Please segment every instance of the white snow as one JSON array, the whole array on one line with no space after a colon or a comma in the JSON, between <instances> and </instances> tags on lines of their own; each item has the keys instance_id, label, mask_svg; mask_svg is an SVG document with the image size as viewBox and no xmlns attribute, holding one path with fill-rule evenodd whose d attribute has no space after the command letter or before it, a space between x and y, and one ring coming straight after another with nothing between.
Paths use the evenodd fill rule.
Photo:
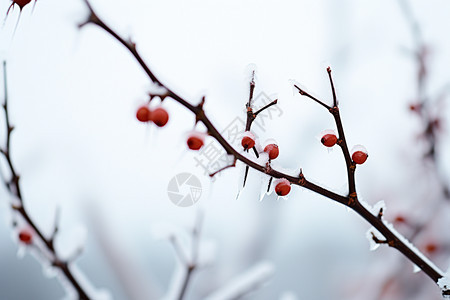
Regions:
<instances>
[{"instance_id":1,"label":"white snow","mask_svg":"<svg viewBox=\"0 0 450 300\"><path fill-rule=\"evenodd\" d=\"M382 240L384 239L383 235L377 230L373 227L372 227L366 232L366 236L369 242L369 247L370 251L373 251L377 249L381 245L373 240L372 232L378 239Z\"/></svg>"}]
</instances>

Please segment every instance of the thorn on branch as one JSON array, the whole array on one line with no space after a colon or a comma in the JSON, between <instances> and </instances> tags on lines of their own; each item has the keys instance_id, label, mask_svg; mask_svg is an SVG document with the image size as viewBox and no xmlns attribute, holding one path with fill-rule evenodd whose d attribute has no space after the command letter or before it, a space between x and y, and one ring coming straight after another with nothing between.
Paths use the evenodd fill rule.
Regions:
<instances>
[{"instance_id":1,"label":"thorn on branch","mask_svg":"<svg viewBox=\"0 0 450 300\"><path fill-rule=\"evenodd\" d=\"M266 109L276 104L277 104L278 100L279 99L276 99L274 100L268 104L261 108L257 111L254 113L254 117L255 119L257 115Z\"/></svg>"},{"instance_id":2,"label":"thorn on branch","mask_svg":"<svg viewBox=\"0 0 450 300\"><path fill-rule=\"evenodd\" d=\"M377 237L376 236L373 232L371 232L372 238L375 243L380 244L388 244L388 241L386 240L381 240Z\"/></svg>"},{"instance_id":3,"label":"thorn on branch","mask_svg":"<svg viewBox=\"0 0 450 300\"><path fill-rule=\"evenodd\" d=\"M257 147L254 147L252 148L256 157L259 158L259 154L256 148Z\"/></svg>"},{"instance_id":4,"label":"thorn on branch","mask_svg":"<svg viewBox=\"0 0 450 300\"><path fill-rule=\"evenodd\" d=\"M97 16L89 6L90 12L90 13L86 21L83 22L78 25L78 28L81 29L85 26L89 24L100 25L101 23L100 19Z\"/></svg>"},{"instance_id":5,"label":"thorn on branch","mask_svg":"<svg viewBox=\"0 0 450 300\"><path fill-rule=\"evenodd\" d=\"M304 186L306 182L306 180L302 170L302 167L300 170L298 183L300 184L298 185Z\"/></svg>"},{"instance_id":6,"label":"thorn on branch","mask_svg":"<svg viewBox=\"0 0 450 300\"><path fill-rule=\"evenodd\" d=\"M128 47L135 51L136 51L136 43L134 42L133 41L130 37L128 40Z\"/></svg>"},{"instance_id":7,"label":"thorn on branch","mask_svg":"<svg viewBox=\"0 0 450 300\"><path fill-rule=\"evenodd\" d=\"M246 182L248 175L249 170L249 166L246 166L245 171L244 179L243 183L243 187L245 187Z\"/></svg>"},{"instance_id":8,"label":"thorn on branch","mask_svg":"<svg viewBox=\"0 0 450 300\"><path fill-rule=\"evenodd\" d=\"M378 219L381 220L383 216L383 208L380 208L379 212L377 216Z\"/></svg>"},{"instance_id":9,"label":"thorn on branch","mask_svg":"<svg viewBox=\"0 0 450 300\"><path fill-rule=\"evenodd\" d=\"M200 103L199 103L197 107L198 107L198 108L203 110L203 107L205 103L206 98L207 97L203 96Z\"/></svg>"}]
</instances>

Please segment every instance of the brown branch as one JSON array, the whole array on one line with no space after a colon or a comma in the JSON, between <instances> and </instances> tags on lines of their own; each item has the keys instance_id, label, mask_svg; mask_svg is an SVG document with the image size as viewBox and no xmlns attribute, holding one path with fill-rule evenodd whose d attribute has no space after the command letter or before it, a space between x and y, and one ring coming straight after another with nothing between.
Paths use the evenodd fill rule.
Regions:
<instances>
[{"instance_id":1,"label":"brown branch","mask_svg":"<svg viewBox=\"0 0 450 300\"><path fill-rule=\"evenodd\" d=\"M329 77L330 85L332 90L333 100L333 107L337 107L338 106L337 102L337 98L333 81L331 74L331 67L327 67L327 72Z\"/></svg>"},{"instance_id":2,"label":"brown branch","mask_svg":"<svg viewBox=\"0 0 450 300\"><path fill-rule=\"evenodd\" d=\"M260 113L266 109L267 109L272 106L278 103L278 99L276 99L274 100L268 104L261 108L257 111L254 114L255 117Z\"/></svg>"},{"instance_id":3,"label":"brown branch","mask_svg":"<svg viewBox=\"0 0 450 300\"><path fill-rule=\"evenodd\" d=\"M160 81L150 70L137 51L135 45L127 42L102 21L97 16L90 5L88 0L85 0L90 11L90 17L86 23L93 23L112 35L119 42L125 46L135 58L152 81L166 88L168 92L168 96L182 105L194 113L199 120L206 126L210 135L218 141L228 154L233 155L235 159L241 161L248 166L260 172L276 178L285 178L294 184L315 192L330 199L350 207L360 215L383 235L388 243L398 250L411 261L421 268L435 283L444 276L441 271L428 264L421 256L416 253L398 237L379 219L365 208L358 200L356 192L354 176L355 166L351 159L346 141L337 103L332 108L328 105L307 93L295 85L301 94L306 96L312 99L329 110L335 120L339 134L339 145L343 152L347 166L349 193L347 196L342 196L315 184L307 180L302 173L297 177L292 176L275 170L268 166L262 166L242 155L231 146L213 125L202 109L192 105L186 100L172 91Z\"/></svg>"},{"instance_id":4,"label":"brown branch","mask_svg":"<svg viewBox=\"0 0 450 300\"><path fill-rule=\"evenodd\" d=\"M208 175L211 177L213 177L217 174L229 168L237 166L236 165L237 160L235 157L233 163L222 168L221 168L218 170Z\"/></svg>"},{"instance_id":5,"label":"brown branch","mask_svg":"<svg viewBox=\"0 0 450 300\"><path fill-rule=\"evenodd\" d=\"M19 185L20 178L13 164L11 157L11 134L14 128L10 122L8 106L7 79L6 63L4 60L3 64L4 76L4 90L5 90L3 107L5 116L5 120L7 131L5 148L0 150L7 162L9 170L11 174L11 179L7 182L5 178L5 184L9 192L16 197L20 204L15 204L11 205L11 208L22 216L24 220L33 230L43 243L45 247L51 254L53 258L52 265L60 269L60 270L76 291L78 293L79 299L90 299L87 294L74 276L69 266L69 261L64 261L59 258L54 247L54 239L58 229L58 225L55 223L55 228L51 238L46 238L42 232L30 217L24 206L20 184ZM57 222L58 217L56 219Z\"/></svg>"},{"instance_id":6,"label":"brown branch","mask_svg":"<svg viewBox=\"0 0 450 300\"><path fill-rule=\"evenodd\" d=\"M381 240L377 237L376 236L373 232L371 232L372 238L375 243L380 244L388 244L388 241L386 240Z\"/></svg>"}]
</instances>

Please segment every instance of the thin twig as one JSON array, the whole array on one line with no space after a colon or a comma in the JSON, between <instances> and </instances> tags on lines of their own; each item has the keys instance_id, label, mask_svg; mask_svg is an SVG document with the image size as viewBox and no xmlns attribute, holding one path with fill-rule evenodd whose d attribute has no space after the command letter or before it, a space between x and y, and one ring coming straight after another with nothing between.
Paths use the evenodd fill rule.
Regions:
<instances>
[{"instance_id":1,"label":"thin twig","mask_svg":"<svg viewBox=\"0 0 450 300\"><path fill-rule=\"evenodd\" d=\"M326 109L331 110L331 107L326 104L320 100L308 93L299 87L298 85L294 84L294 87L297 88L297 89L301 95L305 96L313 100L319 104L325 107Z\"/></svg>"},{"instance_id":2,"label":"thin twig","mask_svg":"<svg viewBox=\"0 0 450 300\"><path fill-rule=\"evenodd\" d=\"M220 172L221 172L229 168L235 167L236 165L237 160L235 157L233 163L224 167L223 167L216 171L208 175L211 177L213 177Z\"/></svg>"},{"instance_id":3,"label":"thin twig","mask_svg":"<svg viewBox=\"0 0 450 300\"><path fill-rule=\"evenodd\" d=\"M333 100L333 107L337 107L338 106L337 102L337 98L333 81L331 74L331 67L327 67L327 72L329 77L330 85L332 90Z\"/></svg>"}]
</instances>

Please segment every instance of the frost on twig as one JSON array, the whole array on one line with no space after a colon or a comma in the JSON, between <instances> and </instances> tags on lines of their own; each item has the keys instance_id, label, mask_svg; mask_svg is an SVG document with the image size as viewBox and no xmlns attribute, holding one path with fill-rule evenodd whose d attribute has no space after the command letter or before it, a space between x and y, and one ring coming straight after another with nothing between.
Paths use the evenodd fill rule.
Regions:
<instances>
[{"instance_id":1,"label":"frost on twig","mask_svg":"<svg viewBox=\"0 0 450 300\"><path fill-rule=\"evenodd\" d=\"M214 260L215 246L212 242L204 241L201 238L201 231L203 219L202 212L197 215L195 226L190 231L187 243L183 243L183 238L182 234L178 234L173 231L166 232L181 265L176 272L172 279L171 287L167 291L165 299L184 299L193 275L195 271L208 265Z\"/></svg>"},{"instance_id":2,"label":"frost on twig","mask_svg":"<svg viewBox=\"0 0 450 300\"><path fill-rule=\"evenodd\" d=\"M205 300L219 300L238 299L257 289L262 285L267 282L272 275L274 271L274 266L271 262L263 261L252 267L243 273L237 276L228 283L223 287L206 297Z\"/></svg>"}]
</instances>

